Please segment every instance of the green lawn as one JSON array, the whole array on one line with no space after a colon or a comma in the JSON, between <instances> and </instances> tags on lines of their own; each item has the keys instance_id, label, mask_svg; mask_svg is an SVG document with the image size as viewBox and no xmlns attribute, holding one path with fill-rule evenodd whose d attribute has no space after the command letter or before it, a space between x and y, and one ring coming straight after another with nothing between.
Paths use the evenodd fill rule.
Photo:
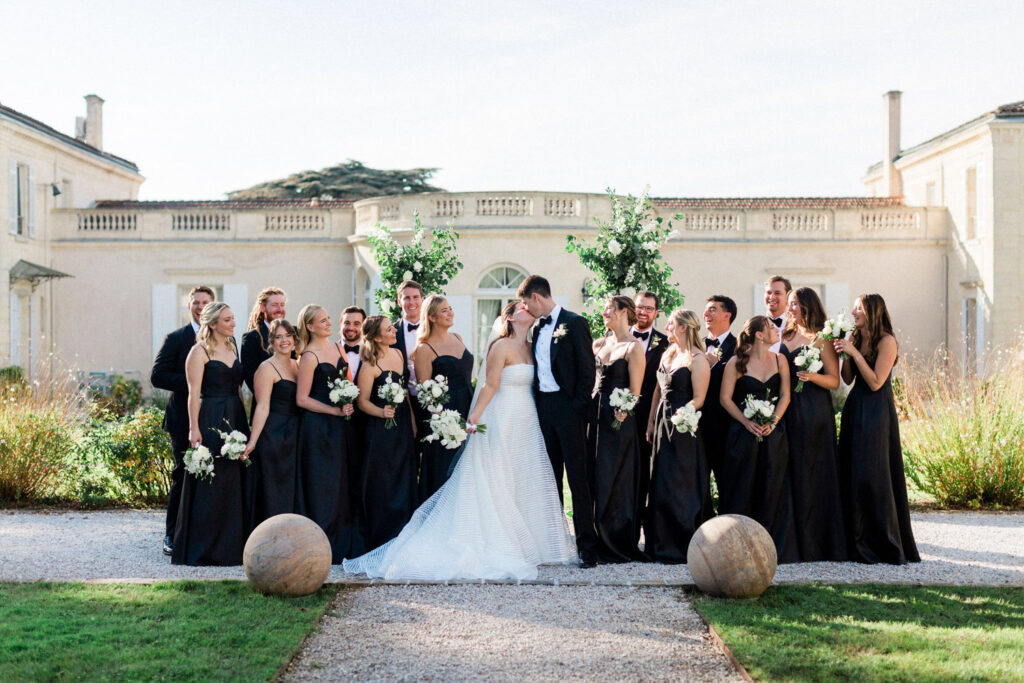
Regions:
<instances>
[{"instance_id":1,"label":"green lawn","mask_svg":"<svg viewBox=\"0 0 1024 683\"><path fill-rule=\"evenodd\" d=\"M953 681L1024 681L1024 588L811 585L770 587L758 600L726 600L697 595L693 603L753 677L760 680Z\"/></svg>"},{"instance_id":2,"label":"green lawn","mask_svg":"<svg viewBox=\"0 0 1024 683\"><path fill-rule=\"evenodd\" d=\"M175 681L198 680L267 681L290 659L337 590L327 586L312 596L294 599L267 597L253 591L247 583L234 581L216 582L181 581L146 585L34 584L0 584L0 681L69 680L110 681L161 680Z\"/></svg>"}]
</instances>

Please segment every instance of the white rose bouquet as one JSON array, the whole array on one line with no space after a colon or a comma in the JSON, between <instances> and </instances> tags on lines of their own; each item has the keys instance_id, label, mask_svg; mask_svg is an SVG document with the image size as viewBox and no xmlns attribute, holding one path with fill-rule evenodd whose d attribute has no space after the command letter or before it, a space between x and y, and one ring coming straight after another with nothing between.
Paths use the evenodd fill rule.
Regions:
<instances>
[{"instance_id":1,"label":"white rose bouquet","mask_svg":"<svg viewBox=\"0 0 1024 683\"><path fill-rule=\"evenodd\" d=\"M438 412L432 415L429 424L432 433L425 437L423 441L430 442L439 440L446 449L453 450L459 448L468 437L465 420L457 411L449 409ZM486 425L478 424L475 431L479 433L486 433Z\"/></svg>"},{"instance_id":2,"label":"white rose bouquet","mask_svg":"<svg viewBox=\"0 0 1024 683\"><path fill-rule=\"evenodd\" d=\"M743 405L743 416L762 426L774 423L775 413L775 405L777 401L777 397L771 397L769 393L766 399L759 399L750 394L747 395ZM763 441L763 437L757 436L757 442Z\"/></svg>"},{"instance_id":3,"label":"white rose bouquet","mask_svg":"<svg viewBox=\"0 0 1024 683\"><path fill-rule=\"evenodd\" d=\"M186 471L200 480L207 481L211 480L215 476L214 467L214 459L212 454L206 446L199 445L184 452L183 459Z\"/></svg>"},{"instance_id":4,"label":"white rose bouquet","mask_svg":"<svg viewBox=\"0 0 1024 683\"><path fill-rule=\"evenodd\" d=\"M222 432L218 430L218 433L222 439L222 444L220 452L220 456L231 460L243 461L248 466L252 464L251 460L245 455L245 451L248 439L243 433L237 430L233 430L229 433Z\"/></svg>"},{"instance_id":5,"label":"white rose bouquet","mask_svg":"<svg viewBox=\"0 0 1024 683\"><path fill-rule=\"evenodd\" d=\"M697 431L702 412L695 409L691 402L687 404L675 411L669 419L678 433L695 435Z\"/></svg>"},{"instance_id":6,"label":"white rose bouquet","mask_svg":"<svg viewBox=\"0 0 1024 683\"><path fill-rule=\"evenodd\" d=\"M417 399L421 407L433 414L440 413L449 402L450 400L449 388L447 380L443 375L437 375L435 378L426 380L416 385L418 390Z\"/></svg>"},{"instance_id":7,"label":"white rose bouquet","mask_svg":"<svg viewBox=\"0 0 1024 683\"><path fill-rule=\"evenodd\" d=\"M817 373L823 366L821 359L821 350L810 344L801 347L794 360L794 364L799 370L813 373ZM799 380L795 388L795 392L801 392L805 383L803 380Z\"/></svg>"},{"instance_id":8,"label":"white rose bouquet","mask_svg":"<svg viewBox=\"0 0 1024 683\"><path fill-rule=\"evenodd\" d=\"M355 401L359 394L359 389L353 382L339 377L327 383L330 390L329 397L330 401L336 406L341 407L351 404ZM350 420L351 415L345 415L344 420Z\"/></svg>"},{"instance_id":9,"label":"white rose bouquet","mask_svg":"<svg viewBox=\"0 0 1024 683\"><path fill-rule=\"evenodd\" d=\"M632 415L640 396L631 393L628 388L617 388L612 391L609 398L609 405L620 412L627 415ZM621 422L615 420L612 425L615 430L621 429Z\"/></svg>"},{"instance_id":10,"label":"white rose bouquet","mask_svg":"<svg viewBox=\"0 0 1024 683\"><path fill-rule=\"evenodd\" d=\"M385 384L378 389L378 397L383 400L387 404L396 407L406 400L406 389L399 383L393 381L390 375L386 378ZM389 429L394 427L398 424L393 417L386 419L385 427Z\"/></svg>"},{"instance_id":11,"label":"white rose bouquet","mask_svg":"<svg viewBox=\"0 0 1024 683\"><path fill-rule=\"evenodd\" d=\"M818 334L819 337L828 341L833 341L839 339L848 339L855 328L852 317L847 314L844 308L840 313L833 317L826 320L822 329ZM849 355L844 352L839 358L846 359Z\"/></svg>"}]
</instances>

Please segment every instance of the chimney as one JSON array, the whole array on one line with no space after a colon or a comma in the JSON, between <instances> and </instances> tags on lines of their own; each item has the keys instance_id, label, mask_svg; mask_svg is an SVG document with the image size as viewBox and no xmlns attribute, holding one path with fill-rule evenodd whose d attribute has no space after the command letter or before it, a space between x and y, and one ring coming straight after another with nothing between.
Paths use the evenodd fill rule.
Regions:
<instances>
[{"instance_id":1,"label":"chimney","mask_svg":"<svg viewBox=\"0 0 1024 683\"><path fill-rule=\"evenodd\" d=\"M901 151L900 142L901 115L900 106L901 91L892 90L884 93L886 122L886 150L883 159L883 189L887 191L887 196L902 196L903 192L901 173L895 168L894 161Z\"/></svg>"},{"instance_id":2,"label":"chimney","mask_svg":"<svg viewBox=\"0 0 1024 683\"><path fill-rule=\"evenodd\" d=\"M104 100L96 94L85 95L87 106L87 113L85 121L84 140L86 143L98 149L102 149L102 107Z\"/></svg>"}]
</instances>

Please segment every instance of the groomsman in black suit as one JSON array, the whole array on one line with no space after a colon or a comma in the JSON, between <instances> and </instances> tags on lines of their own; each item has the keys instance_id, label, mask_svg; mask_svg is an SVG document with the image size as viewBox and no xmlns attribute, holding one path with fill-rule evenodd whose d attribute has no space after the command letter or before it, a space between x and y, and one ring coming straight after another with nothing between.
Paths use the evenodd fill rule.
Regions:
<instances>
[{"instance_id":1,"label":"groomsman in black suit","mask_svg":"<svg viewBox=\"0 0 1024 683\"><path fill-rule=\"evenodd\" d=\"M172 392L166 404L163 427L169 434L174 460L171 485L168 496L163 553L171 556L173 549L173 538L180 502L184 473L183 454L189 447L188 437L189 427L187 410L188 388L185 372L185 361L196 340L200 315L204 307L215 300L214 290L205 286L196 286L189 292L187 305L191 318L189 323L167 335L155 359L151 374L151 383L153 387Z\"/></svg>"},{"instance_id":2,"label":"groomsman in black suit","mask_svg":"<svg viewBox=\"0 0 1024 683\"><path fill-rule=\"evenodd\" d=\"M260 364L272 355L266 350L269 344L269 326L271 321L286 317L286 296L284 291L275 287L267 287L260 292L250 315L246 332L242 337L240 357L244 382L253 395L250 413L255 413L255 396L253 386L254 376Z\"/></svg>"},{"instance_id":3,"label":"groomsman in black suit","mask_svg":"<svg viewBox=\"0 0 1024 683\"><path fill-rule=\"evenodd\" d=\"M764 301L766 309L766 314L777 329L781 340L782 332L788 322L788 298L792 288L790 281L783 276L775 275L765 282L765 288ZM771 351L778 352L781 345L781 341L769 347Z\"/></svg>"},{"instance_id":4,"label":"groomsman in black suit","mask_svg":"<svg viewBox=\"0 0 1024 683\"><path fill-rule=\"evenodd\" d=\"M706 453L717 482L721 481L722 464L731 418L721 405L720 395L725 366L734 354L737 344L737 338L729 331L737 313L736 303L730 298L723 295L713 295L707 299L703 317L708 333L704 340L708 359L711 366L710 381L702 412L699 429L703 434ZM709 500L707 512L709 517L712 513Z\"/></svg>"},{"instance_id":5,"label":"groomsman in black suit","mask_svg":"<svg viewBox=\"0 0 1024 683\"><path fill-rule=\"evenodd\" d=\"M342 311L340 326L344 353L350 370L351 381L357 382L358 372L361 366L360 347L363 323L366 317L365 311L359 306L349 306ZM357 405L353 403L355 410L351 419L354 449L349 452L349 478L351 500L358 501L357 509L362 509L363 494L362 493L361 478L363 463L365 437L367 421L366 414L359 410Z\"/></svg>"},{"instance_id":6,"label":"groomsman in black suit","mask_svg":"<svg viewBox=\"0 0 1024 683\"><path fill-rule=\"evenodd\" d=\"M418 391L415 386L417 380L412 355L417 343L416 339L421 321L421 308L424 298L424 293L420 284L412 280L405 280L397 286L398 302L402 311L402 316L392 322L396 329L396 343L392 346L401 352L409 372L409 393L412 400L412 408L418 430L429 420L429 413L421 407L417 399ZM418 461L421 457L420 440L418 437L416 450Z\"/></svg>"},{"instance_id":7,"label":"groomsman in black suit","mask_svg":"<svg viewBox=\"0 0 1024 683\"><path fill-rule=\"evenodd\" d=\"M594 519L594 508L586 457L586 435L591 396L595 381L595 360L592 348L592 338L586 318L561 308L552 298L548 281L539 275L530 275L521 283L517 294L528 310L537 320L533 329L532 349L535 360L534 392L540 425L560 496L562 492L563 468L567 476L573 504L573 523L582 567L593 567L597 559L597 536Z\"/></svg>"},{"instance_id":8,"label":"groomsman in black suit","mask_svg":"<svg viewBox=\"0 0 1024 683\"><path fill-rule=\"evenodd\" d=\"M363 323L366 317L365 311L360 306L349 306L343 310L340 323L341 335L344 349L353 380L355 383L361 363L360 355L360 345Z\"/></svg>"},{"instance_id":9,"label":"groomsman in black suit","mask_svg":"<svg viewBox=\"0 0 1024 683\"><path fill-rule=\"evenodd\" d=\"M654 324L659 315L659 299L654 292L644 291L637 294L634 302L636 306L637 322L631 329L632 334L644 345L646 361L645 371L641 389L641 394L635 412L637 424L645 429L652 405L652 399L657 382L657 371L662 355L669 344L666 336L654 329ZM640 483L640 502L644 505L648 493L651 471L652 444L648 443L645 437L642 433L639 440L639 452L641 460Z\"/></svg>"}]
</instances>

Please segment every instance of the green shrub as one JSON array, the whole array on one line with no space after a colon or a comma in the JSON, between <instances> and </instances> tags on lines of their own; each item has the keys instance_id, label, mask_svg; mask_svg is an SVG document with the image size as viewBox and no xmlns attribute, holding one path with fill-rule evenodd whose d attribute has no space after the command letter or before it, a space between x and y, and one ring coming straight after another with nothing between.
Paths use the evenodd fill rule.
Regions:
<instances>
[{"instance_id":1,"label":"green shrub","mask_svg":"<svg viewBox=\"0 0 1024 683\"><path fill-rule=\"evenodd\" d=\"M106 412L121 417L134 413L142 404L142 391L140 381L132 379L127 379L118 373L112 377L106 387L92 389L92 399L94 403L94 410L97 415Z\"/></svg>"},{"instance_id":2,"label":"green shrub","mask_svg":"<svg viewBox=\"0 0 1024 683\"><path fill-rule=\"evenodd\" d=\"M105 498L113 502L137 504L155 504L165 500L169 489L174 462L169 438L162 427L163 414L158 408L149 407L118 419L96 419L78 446L77 471L80 479L76 488L77 495L93 500Z\"/></svg>"}]
</instances>

